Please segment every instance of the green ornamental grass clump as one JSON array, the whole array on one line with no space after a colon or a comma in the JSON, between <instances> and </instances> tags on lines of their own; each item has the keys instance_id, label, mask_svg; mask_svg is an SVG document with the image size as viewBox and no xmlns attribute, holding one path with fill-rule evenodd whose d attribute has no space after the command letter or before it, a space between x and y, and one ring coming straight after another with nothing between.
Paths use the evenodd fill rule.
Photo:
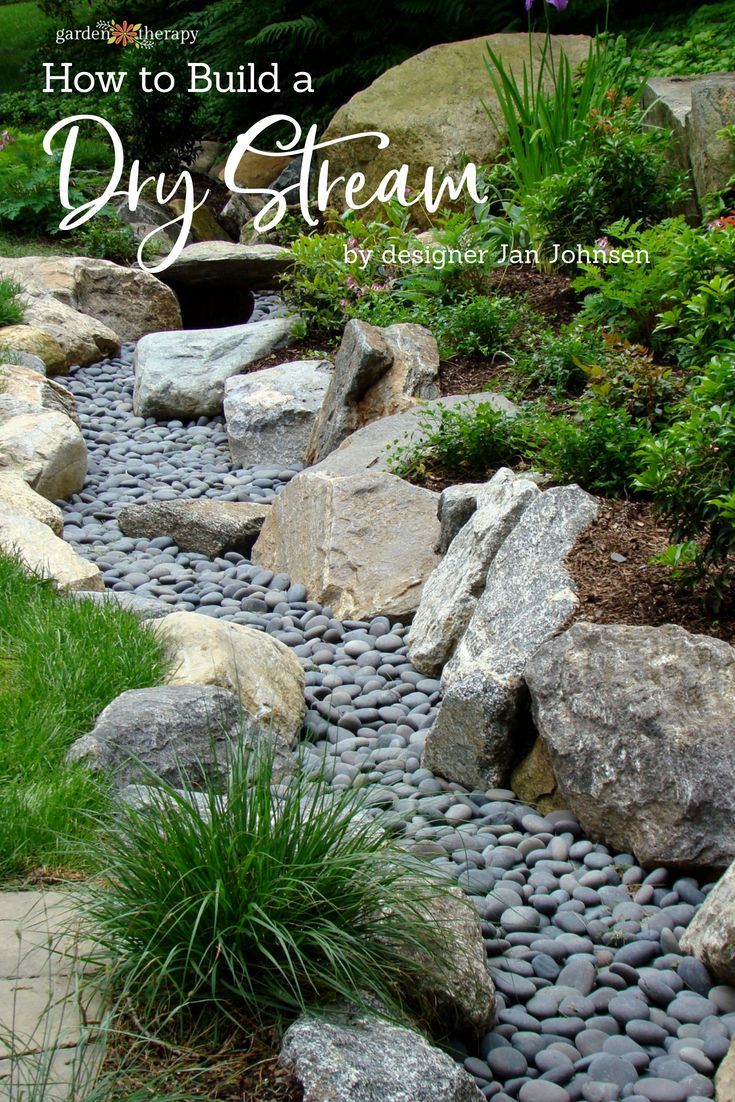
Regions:
<instances>
[{"instance_id":1,"label":"green ornamental grass clump","mask_svg":"<svg viewBox=\"0 0 735 1102\"><path fill-rule=\"evenodd\" d=\"M153 686L163 680L168 668L159 642L135 615L115 606L58 595L51 581L28 575L14 557L0 553L0 803L0 876L9 877L40 865L62 865L73 861L73 840L90 832L91 823L84 813L104 806L105 787L81 767L65 765L65 755L74 740L91 729L101 710L124 690Z\"/></svg>"},{"instance_id":2,"label":"green ornamental grass clump","mask_svg":"<svg viewBox=\"0 0 735 1102\"><path fill-rule=\"evenodd\" d=\"M0 328L13 325L20 324L23 320L25 311L21 299L22 287L13 281L6 279L0 279Z\"/></svg>"},{"instance_id":3,"label":"green ornamental grass clump","mask_svg":"<svg viewBox=\"0 0 735 1102\"><path fill-rule=\"evenodd\" d=\"M122 809L97 837L94 849L104 863L104 877L87 887L86 909L100 946L112 956L117 984L130 994L141 1020L153 1027L207 1025L246 1020L268 1023L344 996L355 1001L376 997L391 1013L400 1015L421 984L427 957L441 957L445 932L426 919L435 900L449 888L433 867L417 860L390 840L380 816L372 818L357 790L335 790L324 776L298 773L276 788L271 781L272 752L266 748L250 755L237 743L231 748L228 785L224 794L211 782L204 795L204 814L184 793L165 786L154 791L151 807Z\"/></svg>"}]
</instances>

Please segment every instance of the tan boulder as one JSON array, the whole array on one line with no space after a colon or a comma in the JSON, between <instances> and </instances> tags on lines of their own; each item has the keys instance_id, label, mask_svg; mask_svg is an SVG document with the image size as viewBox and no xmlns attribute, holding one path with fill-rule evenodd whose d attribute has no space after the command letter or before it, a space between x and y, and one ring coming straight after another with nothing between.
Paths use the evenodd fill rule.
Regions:
<instances>
[{"instance_id":1,"label":"tan boulder","mask_svg":"<svg viewBox=\"0 0 735 1102\"><path fill-rule=\"evenodd\" d=\"M270 155L248 150L239 161L234 173L234 180L239 188L258 189L268 187L290 163L293 158L288 154L274 154ZM225 161L215 168L220 179L224 179Z\"/></svg>"},{"instance_id":2,"label":"tan boulder","mask_svg":"<svg viewBox=\"0 0 735 1102\"><path fill-rule=\"evenodd\" d=\"M434 46L386 71L364 90L357 93L335 114L322 138L323 142L364 132L381 131L391 139L388 148L378 150L375 138L366 138L329 147L323 154L329 161L331 179L360 172L365 175L366 187L356 198L364 201L377 187L386 174L404 164L409 166L408 185L416 191L424 189L426 169L433 167L438 179L449 172L457 178L465 161L486 165L496 160L500 146L499 135L486 114L483 101L502 129L502 118L485 65L487 42L502 57L507 68L519 78L529 59L529 39L526 33L492 35ZM563 50L575 68L588 58L590 39L582 35L554 35L554 50ZM545 34L533 35L533 47L538 57L544 46ZM335 189L338 204L343 202L343 193Z\"/></svg>"},{"instance_id":3,"label":"tan boulder","mask_svg":"<svg viewBox=\"0 0 735 1102\"><path fill-rule=\"evenodd\" d=\"M682 951L693 954L704 963L710 972L721 984L735 985L735 863L731 865L709 894L680 941Z\"/></svg>"},{"instance_id":4,"label":"tan boulder","mask_svg":"<svg viewBox=\"0 0 735 1102\"><path fill-rule=\"evenodd\" d=\"M52 338L61 347L65 365L56 371L47 366L48 373L61 373L68 367L76 365L83 366L119 352L121 342L116 332L107 325L46 294L29 295L25 308L25 321Z\"/></svg>"},{"instance_id":5,"label":"tan boulder","mask_svg":"<svg viewBox=\"0 0 735 1102\"><path fill-rule=\"evenodd\" d=\"M231 241L230 237L217 220L210 207L201 206L194 212L191 225L191 233L195 242L219 241ZM175 199L168 205L178 216L185 212L185 201L181 199Z\"/></svg>"},{"instance_id":6,"label":"tan boulder","mask_svg":"<svg viewBox=\"0 0 735 1102\"><path fill-rule=\"evenodd\" d=\"M715 1092L716 1102L735 1102L735 1040L729 1049L717 1072L715 1083Z\"/></svg>"},{"instance_id":7,"label":"tan boulder","mask_svg":"<svg viewBox=\"0 0 735 1102\"><path fill-rule=\"evenodd\" d=\"M51 323L54 315L45 301L48 297L103 327L112 334L112 345L137 339L150 332L179 328L181 324L180 310L175 296L168 287L154 276L139 269L124 267L102 259L68 256L0 258L0 275L17 280L24 288L29 299L25 319L52 335L57 336L42 320L47 312ZM101 335L104 339L108 336L103 329ZM63 348L65 342L57 337Z\"/></svg>"},{"instance_id":8,"label":"tan boulder","mask_svg":"<svg viewBox=\"0 0 735 1102\"><path fill-rule=\"evenodd\" d=\"M251 555L254 562L276 572L285 572L306 586L310 599L330 606L341 619L366 619L379 614L406 621L417 609L424 583L439 561L434 549L440 535L436 509L438 495L387 473L365 471L344 475L331 471L328 460L297 475L275 500Z\"/></svg>"},{"instance_id":9,"label":"tan boulder","mask_svg":"<svg viewBox=\"0 0 735 1102\"><path fill-rule=\"evenodd\" d=\"M55 535L61 536L63 529L63 515L60 509L51 502L33 490L17 471L0 469L0 512L11 509L29 516L50 528Z\"/></svg>"},{"instance_id":10,"label":"tan boulder","mask_svg":"<svg viewBox=\"0 0 735 1102\"><path fill-rule=\"evenodd\" d=\"M259 723L277 739L283 739L292 747L300 730L305 707L303 693L304 675L297 658L288 647L265 633L243 626L195 613L179 612L154 622L153 630L165 644L174 667L167 681L173 685L196 684L217 685L233 692L239 697L248 716Z\"/></svg>"},{"instance_id":11,"label":"tan boulder","mask_svg":"<svg viewBox=\"0 0 735 1102\"><path fill-rule=\"evenodd\" d=\"M0 330L0 353L11 358L19 353L23 357L35 357L42 361L47 372L52 375L63 372L66 365L66 360L63 349L57 340L46 332L31 325L22 324L6 327ZM19 358L18 363L24 362Z\"/></svg>"},{"instance_id":12,"label":"tan boulder","mask_svg":"<svg viewBox=\"0 0 735 1102\"><path fill-rule=\"evenodd\" d=\"M40 373L24 366L0 363L0 423L20 413L32 413L42 409L55 410L66 415L76 424L80 424L74 397L67 389Z\"/></svg>"},{"instance_id":13,"label":"tan boulder","mask_svg":"<svg viewBox=\"0 0 735 1102\"><path fill-rule=\"evenodd\" d=\"M83 488L87 467L87 451L80 429L64 414L55 410L39 410L38 412L19 414L0 425L0 455L5 459L5 467L16 470L35 491L50 500L67 497Z\"/></svg>"},{"instance_id":14,"label":"tan boulder","mask_svg":"<svg viewBox=\"0 0 735 1102\"><path fill-rule=\"evenodd\" d=\"M92 590L101 591L105 588L102 577L96 565L82 558L65 542L53 533L47 525L27 514L11 508L3 508L0 512L0 546L5 552L16 553L27 571L51 577L61 591Z\"/></svg>"},{"instance_id":15,"label":"tan boulder","mask_svg":"<svg viewBox=\"0 0 735 1102\"><path fill-rule=\"evenodd\" d=\"M236 550L245 552L250 550L270 510L271 505L205 499L195 500L178 499L171 501L153 501L125 506L118 515L118 525L125 536L152 538L163 535L171 537L182 551L198 552L213 558L226 552Z\"/></svg>"}]
</instances>

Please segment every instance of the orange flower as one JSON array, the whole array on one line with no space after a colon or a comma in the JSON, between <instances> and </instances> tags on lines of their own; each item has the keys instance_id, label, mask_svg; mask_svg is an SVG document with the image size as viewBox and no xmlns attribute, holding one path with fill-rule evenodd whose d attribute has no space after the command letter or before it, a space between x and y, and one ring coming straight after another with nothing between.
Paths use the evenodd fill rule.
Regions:
<instances>
[{"instance_id":1,"label":"orange flower","mask_svg":"<svg viewBox=\"0 0 735 1102\"><path fill-rule=\"evenodd\" d=\"M111 35L108 41L109 45L113 43L125 47L131 44L137 44L137 34L142 24L130 24L124 19L122 23L113 23L111 30Z\"/></svg>"}]
</instances>

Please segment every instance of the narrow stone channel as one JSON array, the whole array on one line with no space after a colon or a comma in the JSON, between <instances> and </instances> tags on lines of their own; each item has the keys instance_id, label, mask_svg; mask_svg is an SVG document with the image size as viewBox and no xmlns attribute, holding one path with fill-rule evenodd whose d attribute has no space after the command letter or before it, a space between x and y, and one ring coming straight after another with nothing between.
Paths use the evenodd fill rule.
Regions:
<instances>
[{"instance_id":1,"label":"narrow stone channel","mask_svg":"<svg viewBox=\"0 0 735 1102\"><path fill-rule=\"evenodd\" d=\"M507 790L469 791L421 768L421 751L439 701L439 682L415 672L407 658L406 626L378 617L369 622L341 621L309 598L299 579L264 571L236 552L211 560L200 554L181 552L170 538L129 539L116 526L120 507L147 499L203 498L268 503L298 471L270 466L231 470L223 418L158 423L132 414L132 345L117 358L101 361L60 380L75 396L90 457L85 491L62 503L66 540L101 569L107 588L162 600L176 608L225 619L265 631L294 649L306 671L307 724L314 764L325 761L333 785L370 785L374 803L394 810L396 832L451 874L472 899L481 917L489 964L498 994L498 1025L475 1048L456 1038L454 1049L487 1098L525 1102L616 1102L694 1102L714 1096L713 1076L735 1029L735 989L714 985L702 963L679 952L679 940L706 894L694 878L638 868L631 854L615 854L585 838L573 815L559 810L542 817ZM256 303L255 322L277 307L268 299Z\"/></svg>"}]
</instances>

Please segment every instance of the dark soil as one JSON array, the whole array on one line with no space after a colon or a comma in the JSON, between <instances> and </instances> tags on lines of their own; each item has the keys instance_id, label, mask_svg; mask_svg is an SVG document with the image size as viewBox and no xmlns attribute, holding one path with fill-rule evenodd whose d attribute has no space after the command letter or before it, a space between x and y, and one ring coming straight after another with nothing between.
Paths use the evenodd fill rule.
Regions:
<instances>
[{"instance_id":1,"label":"dark soil","mask_svg":"<svg viewBox=\"0 0 735 1102\"><path fill-rule=\"evenodd\" d=\"M602 499L599 517L580 538L566 563L578 589L580 603L576 619L596 622L659 626L665 624L677 624L691 632L715 636L730 642L735 641L735 606L724 609L719 619L715 619L704 610L700 597L677 584L666 567L651 563L652 557L665 550L671 540L666 528L657 520L649 503ZM611 555L622 555L626 561L617 563Z\"/></svg>"},{"instance_id":2,"label":"dark soil","mask_svg":"<svg viewBox=\"0 0 735 1102\"><path fill-rule=\"evenodd\" d=\"M188 1040L179 1048L174 1040L141 1040L139 1024L133 1018L118 1021L118 1031L108 1038L102 1073L114 1076L116 1089L109 1102L126 1097L144 1087L157 1097L167 1096L169 1092L184 1091L187 1098L227 1102L303 1102L303 1090L291 1071L278 1066L279 1038L276 1030L247 1030L237 1031L216 1045L189 1046Z\"/></svg>"},{"instance_id":3,"label":"dark soil","mask_svg":"<svg viewBox=\"0 0 735 1102\"><path fill-rule=\"evenodd\" d=\"M316 360L324 359L333 361L337 346L329 346L324 342L316 340L304 339L292 343L250 364L240 372L244 374L252 373L256 371L281 365L288 362L311 359Z\"/></svg>"},{"instance_id":4,"label":"dark soil","mask_svg":"<svg viewBox=\"0 0 735 1102\"><path fill-rule=\"evenodd\" d=\"M570 277L558 272L543 272L530 265L517 264L494 270L490 277L489 284L494 293L524 298L528 304L544 318L545 323L557 331L565 324L571 321L579 309L580 299L571 287Z\"/></svg>"}]
</instances>

